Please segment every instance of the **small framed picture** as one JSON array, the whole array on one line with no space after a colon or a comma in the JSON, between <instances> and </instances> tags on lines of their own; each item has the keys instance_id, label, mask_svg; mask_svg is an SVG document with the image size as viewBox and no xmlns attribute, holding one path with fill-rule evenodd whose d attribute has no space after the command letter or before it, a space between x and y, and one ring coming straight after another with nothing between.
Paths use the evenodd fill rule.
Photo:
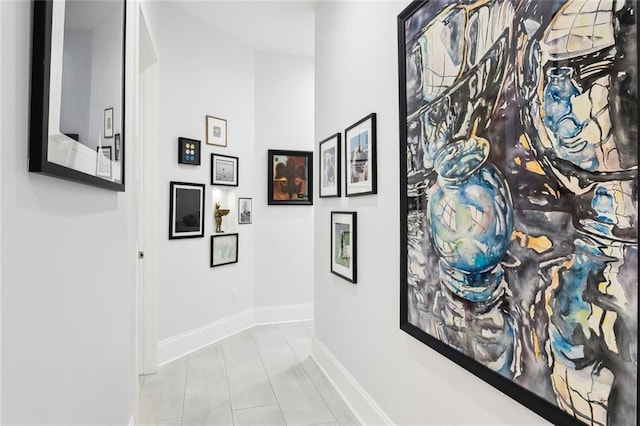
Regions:
<instances>
[{"instance_id":1,"label":"small framed picture","mask_svg":"<svg viewBox=\"0 0 640 426\"><path fill-rule=\"evenodd\" d=\"M113 108L109 108L104 110L104 137L107 138L112 138L113 136Z\"/></svg>"},{"instance_id":2,"label":"small framed picture","mask_svg":"<svg viewBox=\"0 0 640 426\"><path fill-rule=\"evenodd\" d=\"M233 234L215 235L211 236L211 247L210 266L215 267L228 264L237 263L238 261L238 233L231 233Z\"/></svg>"},{"instance_id":3,"label":"small framed picture","mask_svg":"<svg viewBox=\"0 0 640 426\"><path fill-rule=\"evenodd\" d=\"M121 137L120 133L118 133L114 135L114 151L115 161L119 161L121 148Z\"/></svg>"},{"instance_id":4,"label":"small framed picture","mask_svg":"<svg viewBox=\"0 0 640 426\"><path fill-rule=\"evenodd\" d=\"M352 283L357 283L357 212L331 212L331 272L336 275L339 276Z\"/></svg>"},{"instance_id":5,"label":"small framed picture","mask_svg":"<svg viewBox=\"0 0 640 426\"><path fill-rule=\"evenodd\" d=\"M215 185L238 186L238 172L239 162L238 157L227 156L216 154L211 154L211 184Z\"/></svg>"},{"instance_id":6,"label":"small framed picture","mask_svg":"<svg viewBox=\"0 0 640 426\"><path fill-rule=\"evenodd\" d=\"M341 175L340 171L341 149L340 145L341 141L341 134L337 133L320 142L319 147L319 169L320 185L319 198L340 197L341 193Z\"/></svg>"},{"instance_id":7,"label":"small framed picture","mask_svg":"<svg viewBox=\"0 0 640 426\"><path fill-rule=\"evenodd\" d=\"M376 130L376 114L372 113L357 122L345 130L345 161L346 197L353 196L377 193Z\"/></svg>"},{"instance_id":8,"label":"small framed picture","mask_svg":"<svg viewBox=\"0 0 640 426\"><path fill-rule=\"evenodd\" d=\"M205 196L205 184L177 182L170 182L170 210L169 239L192 238L200 238L204 236Z\"/></svg>"},{"instance_id":9,"label":"small framed picture","mask_svg":"<svg viewBox=\"0 0 640 426\"><path fill-rule=\"evenodd\" d=\"M96 176L107 178L112 178L112 146L107 146L105 147L96 147L97 154L96 167Z\"/></svg>"},{"instance_id":10,"label":"small framed picture","mask_svg":"<svg viewBox=\"0 0 640 426\"><path fill-rule=\"evenodd\" d=\"M313 153L305 151L268 150L268 205L313 205Z\"/></svg>"},{"instance_id":11,"label":"small framed picture","mask_svg":"<svg viewBox=\"0 0 640 426\"><path fill-rule=\"evenodd\" d=\"M227 121L221 118L210 116L206 116L206 144L227 147Z\"/></svg>"},{"instance_id":12,"label":"small framed picture","mask_svg":"<svg viewBox=\"0 0 640 426\"><path fill-rule=\"evenodd\" d=\"M252 224L252 198L238 198L238 224Z\"/></svg>"},{"instance_id":13,"label":"small framed picture","mask_svg":"<svg viewBox=\"0 0 640 426\"><path fill-rule=\"evenodd\" d=\"M182 164L195 165L201 165L201 149L200 151L201 142L197 140L179 137L178 142L178 163Z\"/></svg>"}]
</instances>

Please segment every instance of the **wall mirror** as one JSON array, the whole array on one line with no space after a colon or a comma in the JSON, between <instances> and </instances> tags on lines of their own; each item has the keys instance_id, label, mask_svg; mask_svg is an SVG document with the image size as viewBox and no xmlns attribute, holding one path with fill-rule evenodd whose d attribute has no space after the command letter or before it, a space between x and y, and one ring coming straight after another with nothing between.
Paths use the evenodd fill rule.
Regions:
<instances>
[{"instance_id":1,"label":"wall mirror","mask_svg":"<svg viewBox=\"0 0 640 426\"><path fill-rule=\"evenodd\" d=\"M124 169L124 114L125 0L88 1L84 0L35 0L33 10L33 30L29 170L35 172L118 191L125 190Z\"/></svg>"}]
</instances>

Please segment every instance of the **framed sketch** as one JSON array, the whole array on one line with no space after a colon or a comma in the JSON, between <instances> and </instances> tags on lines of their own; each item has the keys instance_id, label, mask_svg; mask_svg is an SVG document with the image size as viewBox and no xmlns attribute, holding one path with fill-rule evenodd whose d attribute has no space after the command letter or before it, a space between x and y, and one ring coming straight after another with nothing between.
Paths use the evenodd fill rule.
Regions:
<instances>
[{"instance_id":1,"label":"framed sketch","mask_svg":"<svg viewBox=\"0 0 640 426\"><path fill-rule=\"evenodd\" d=\"M372 113L357 122L345 130L345 161L346 197L353 196L377 193L377 172L376 149L376 114Z\"/></svg>"},{"instance_id":2,"label":"framed sketch","mask_svg":"<svg viewBox=\"0 0 640 426\"><path fill-rule=\"evenodd\" d=\"M180 137L178 140L178 163L182 164L195 165L201 165L201 142L197 140Z\"/></svg>"},{"instance_id":3,"label":"framed sketch","mask_svg":"<svg viewBox=\"0 0 640 426\"><path fill-rule=\"evenodd\" d=\"M121 140L120 133L118 133L114 135L114 149L115 161L119 161L121 149Z\"/></svg>"},{"instance_id":4,"label":"framed sketch","mask_svg":"<svg viewBox=\"0 0 640 426\"><path fill-rule=\"evenodd\" d=\"M306 151L268 150L268 205L313 205L313 153Z\"/></svg>"},{"instance_id":5,"label":"framed sketch","mask_svg":"<svg viewBox=\"0 0 640 426\"><path fill-rule=\"evenodd\" d=\"M238 261L238 233L231 233L233 234L215 235L211 236L211 247L210 266L215 267L228 264L237 263Z\"/></svg>"},{"instance_id":6,"label":"framed sketch","mask_svg":"<svg viewBox=\"0 0 640 426\"><path fill-rule=\"evenodd\" d=\"M96 176L111 178L112 174L112 149L111 145L106 147L96 147L97 154L96 167Z\"/></svg>"},{"instance_id":7,"label":"framed sketch","mask_svg":"<svg viewBox=\"0 0 640 426\"><path fill-rule=\"evenodd\" d=\"M559 425L638 425L638 161L637 2L547 1L500 2L431 0L411 3L398 17L400 98L400 328L552 423Z\"/></svg>"},{"instance_id":8,"label":"framed sketch","mask_svg":"<svg viewBox=\"0 0 640 426\"><path fill-rule=\"evenodd\" d=\"M357 212L337 212L335 211L331 213L331 272L336 275L352 283L357 283Z\"/></svg>"},{"instance_id":9,"label":"framed sketch","mask_svg":"<svg viewBox=\"0 0 640 426\"><path fill-rule=\"evenodd\" d=\"M206 116L206 144L227 147L227 121L221 118L210 116Z\"/></svg>"},{"instance_id":10,"label":"framed sketch","mask_svg":"<svg viewBox=\"0 0 640 426\"><path fill-rule=\"evenodd\" d=\"M319 169L320 185L319 198L332 197L340 197L341 193L341 145L341 134L337 133L320 142L319 147Z\"/></svg>"},{"instance_id":11,"label":"framed sketch","mask_svg":"<svg viewBox=\"0 0 640 426\"><path fill-rule=\"evenodd\" d=\"M252 198L238 198L238 224L252 224Z\"/></svg>"},{"instance_id":12,"label":"framed sketch","mask_svg":"<svg viewBox=\"0 0 640 426\"><path fill-rule=\"evenodd\" d=\"M170 182L170 208L169 239L192 238L200 238L204 236L205 196L205 184L177 182Z\"/></svg>"},{"instance_id":13,"label":"framed sketch","mask_svg":"<svg viewBox=\"0 0 640 426\"><path fill-rule=\"evenodd\" d=\"M104 110L104 137L107 138L112 138L114 134L113 131L113 108L109 108Z\"/></svg>"},{"instance_id":14,"label":"framed sketch","mask_svg":"<svg viewBox=\"0 0 640 426\"><path fill-rule=\"evenodd\" d=\"M238 157L227 156L216 154L211 154L211 185L238 186Z\"/></svg>"}]
</instances>

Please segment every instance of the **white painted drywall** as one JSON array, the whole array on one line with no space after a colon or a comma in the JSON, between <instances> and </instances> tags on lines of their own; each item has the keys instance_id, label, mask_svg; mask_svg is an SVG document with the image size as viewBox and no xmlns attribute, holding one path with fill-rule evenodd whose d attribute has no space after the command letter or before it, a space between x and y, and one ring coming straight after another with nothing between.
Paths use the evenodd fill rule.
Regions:
<instances>
[{"instance_id":1,"label":"white painted drywall","mask_svg":"<svg viewBox=\"0 0 640 426\"><path fill-rule=\"evenodd\" d=\"M105 424L127 424L133 414L136 392L135 349L134 220L135 190L129 183L124 194L27 172L32 2L3 0L0 4L1 11L2 74L1 193L1 262L2 297L0 302L2 343L2 419L3 424L59 424L72 425ZM135 88L133 74L137 28L137 9L131 1L128 8L130 30L127 83L130 90L128 97L128 122L135 122L132 105ZM127 138L128 176L132 175L133 138ZM133 134L133 126L128 126L127 137Z\"/></svg>"},{"instance_id":2,"label":"white painted drywall","mask_svg":"<svg viewBox=\"0 0 640 426\"><path fill-rule=\"evenodd\" d=\"M399 329L399 163L397 52L396 17L408 2L319 2L316 9L316 19L315 140L321 140L345 128L371 112L377 112L378 130L378 194L352 198L322 199L317 202L315 215L315 330L317 337L335 356L394 423L401 425L529 425L545 423L541 418L448 360ZM330 210L358 211L358 285L353 285L329 272L329 234Z\"/></svg>"}]
</instances>

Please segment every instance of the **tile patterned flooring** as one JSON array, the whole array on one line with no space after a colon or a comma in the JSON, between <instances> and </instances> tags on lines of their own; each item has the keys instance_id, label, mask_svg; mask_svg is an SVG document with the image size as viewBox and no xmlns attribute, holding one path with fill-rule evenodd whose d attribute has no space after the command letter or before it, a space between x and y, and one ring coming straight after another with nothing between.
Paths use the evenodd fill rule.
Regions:
<instances>
[{"instance_id":1,"label":"tile patterned flooring","mask_svg":"<svg viewBox=\"0 0 640 426\"><path fill-rule=\"evenodd\" d=\"M252 425L267 426L360 425L356 418L309 355L311 350L312 321L282 324L258 326L230 337L161 367L157 374L140 376L140 387L139 402L136 424L140 426L202 426L225 425L245 426Z\"/></svg>"}]
</instances>

